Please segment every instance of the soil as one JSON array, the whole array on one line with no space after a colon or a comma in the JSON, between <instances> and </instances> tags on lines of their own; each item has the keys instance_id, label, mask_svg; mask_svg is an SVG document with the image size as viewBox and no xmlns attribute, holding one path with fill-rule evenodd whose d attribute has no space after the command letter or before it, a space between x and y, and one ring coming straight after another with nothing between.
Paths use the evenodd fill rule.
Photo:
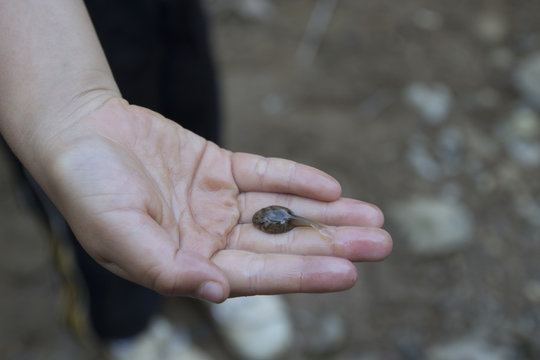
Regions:
<instances>
[{"instance_id":1,"label":"soil","mask_svg":"<svg viewBox=\"0 0 540 360\"><path fill-rule=\"evenodd\" d=\"M272 11L262 12L260 17L245 14L236 7L210 2L216 56L222 79L225 148L291 159L323 169L341 182L344 196L372 202L386 212L395 204L417 196L436 197L455 191L474 219L473 241L468 247L449 254L430 256L416 254L408 247L405 234L388 217L385 227L394 237L394 253L384 262L358 264L359 281L353 289L340 293L315 295L297 294L285 296L299 335L287 359L311 359L316 355L326 359L427 359L435 347L479 335L490 349L503 348L509 359L540 359L540 238L538 224L528 220L519 205L522 198L539 199L538 167L517 165L495 136L497 127L505 122L516 103L523 101L511 78L520 58L540 48L540 2L487 1L397 0L339 1L315 49L313 59L299 58L297 52L317 0L273 0ZM8 163L3 158L0 209L2 301L0 353L14 359L83 358L89 353L75 340L62 320L61 284L47 246L47 233L40 222L17 203L16 190ZM420 136L432 147L446 128L458 129L469 135L457 170L430 180L419 175L406 157L412 140ZM173 321L191 326L195 339L219 359L234 359L217 337L201 305L186 299L168 299L165 308ZM452 91L453 103L447 118L440 124L427 123L402 95L410 83L443 83ZM344 321L347 339L336 347L315 351L301 333L309 320L322 314L338 314ZM493 145L487 152L476 152L474 146L487 137ZM171 310L176 307L201 310L196 312ZM480 167L485 177L479 178L474 170Z\"/></svg>"}]
</instances>

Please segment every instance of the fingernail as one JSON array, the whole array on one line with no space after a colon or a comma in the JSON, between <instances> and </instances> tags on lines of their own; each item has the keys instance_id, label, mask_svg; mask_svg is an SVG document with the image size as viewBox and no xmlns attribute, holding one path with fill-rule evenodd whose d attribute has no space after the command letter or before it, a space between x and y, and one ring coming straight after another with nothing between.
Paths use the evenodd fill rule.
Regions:
<instances>
[{"instance_id":1,"label":"fingernail","mask_svg":"<svg viewBox=\"0 0 540 360\"><path fill-rule=\"evenodd\" d=\"M208 281L204 283L199 287L198 294L199 298L206 300L211 302L218 303L223 301L224 293L223 287L218 282L212 281Z\"/></svg>"}]
</instances>

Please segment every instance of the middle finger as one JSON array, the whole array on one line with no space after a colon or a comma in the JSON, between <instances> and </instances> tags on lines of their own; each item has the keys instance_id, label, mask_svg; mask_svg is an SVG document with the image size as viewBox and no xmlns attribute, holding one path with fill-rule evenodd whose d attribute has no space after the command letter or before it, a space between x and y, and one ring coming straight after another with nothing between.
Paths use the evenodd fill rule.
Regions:
<instances>
[{"instance_id":1,"label":"middle finger","mask_svg":"<svg viewBox=\"0 0 540 360\"><path fill-rule=\"evenodd\" d=\"M356 226L381 227L384 221L384 217L380 209L374 205L361 201L352 199L344 198L331 202L324 202L292 195L269 193L263 193L251 192L238 195L238 201L240 208L240 216L239 223L244 224L251 223L253 214L262 208L272 205L280 205L288 208L297 215L308 218L313 221L328 225L345 226Z\"/></svg>"}]
</instances>

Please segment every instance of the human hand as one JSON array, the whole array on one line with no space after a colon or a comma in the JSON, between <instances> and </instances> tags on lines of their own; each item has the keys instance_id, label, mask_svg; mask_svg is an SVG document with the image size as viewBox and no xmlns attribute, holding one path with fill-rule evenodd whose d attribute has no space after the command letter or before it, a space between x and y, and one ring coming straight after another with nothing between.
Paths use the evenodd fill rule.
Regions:
<instances>
[{"instance_id":1,"label":"human hand","mask_svg":"<svg viewBox=\"0 0 540 360\"><path fill-rule=\"evenodd\" d=\"M288 161L226 151L153 112L113 98L91 113L55 135L47 149L46 179L42 181L50 197L64 215L80 243L95 260L115 274L168 295L187 295L219 303L230 296L298 292L328 292L350 288L356 281L356 269L350 261L374 261L384 259L391 250L391 237L379 227L384 223L382 213L375 206L351 199L340 199L340 185L332 178L316 169ZM313 230L299 228L285 234L268 235L251 226L251 217L257 210L272 204L285 205L301 215L331 226L332 240L326 239Z\"/></svg>"}]
</instances>

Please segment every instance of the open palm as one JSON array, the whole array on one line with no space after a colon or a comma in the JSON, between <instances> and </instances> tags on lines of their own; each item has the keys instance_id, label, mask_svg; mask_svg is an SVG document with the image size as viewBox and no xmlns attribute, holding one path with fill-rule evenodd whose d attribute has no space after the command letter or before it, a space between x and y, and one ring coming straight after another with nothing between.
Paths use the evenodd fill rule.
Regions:
<instances>
[{"instance_id":1,"label":"open palm","mask_svg":"<svg viewBox=\"0 0 540 360\"><path fill-rule=\"evenodd\" d=\"M340 186L334 179L316 169L289 161L226 151L153 112L113 98L88 116L76 122L55 137L51 149L53 164L49 171L55 185L48 187L48 192L68 221L79 241L90 255L108 269L116 274L165 294L193 296L219 302L230 296L295 292L320 292L341 290L351 287L356 279L356 270L351 261L374 261L386 257L391 249L391 238L381 228L383 216L375 206L351 199L340 199ZM332 239L328 239L308 228L299 228L285 234L269 235L259 231L251 225L251 217L258 209L272 204L285 205L297 213L331 226Z\"/></svg>"}]
</instances>

